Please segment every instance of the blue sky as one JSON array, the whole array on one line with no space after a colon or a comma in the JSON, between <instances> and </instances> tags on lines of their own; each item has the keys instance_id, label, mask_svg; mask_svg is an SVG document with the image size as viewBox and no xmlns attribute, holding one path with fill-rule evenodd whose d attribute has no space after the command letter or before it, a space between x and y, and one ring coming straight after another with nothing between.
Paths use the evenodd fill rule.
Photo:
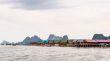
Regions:
<instances>
[{"instance_id":1,"label":"blue sky","mask_svg":"<svg viewBox=\"0 0 110 61\"><path fill-rule=\"evenodd\" d=\"M77 39L78 38L87 38L87 39L92 37L94 33L102 33L108 35L109 35L110 27L109 29L110 23L110 1L108 0L0 0L0 40L17 41L21 41L27 36L37 35L41 37L43 39L47 39L47 38L49 34L53 34L57 35L62 36L66 34L72 39L73 38Z\"/></svg>"}]
</instances>

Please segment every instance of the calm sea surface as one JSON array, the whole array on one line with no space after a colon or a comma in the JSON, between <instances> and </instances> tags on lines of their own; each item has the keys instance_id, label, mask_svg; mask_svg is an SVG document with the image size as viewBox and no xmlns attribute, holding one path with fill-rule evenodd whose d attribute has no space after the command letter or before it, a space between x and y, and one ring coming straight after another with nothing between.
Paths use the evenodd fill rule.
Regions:
<instances>
[{"instance_id":1,"label":"calm sea surface","mask_svg":"<svg viewBox=\"0 0 110 61\"><path fill-rule=\"evenodd\" d=\"M0 61L110 61L110 48L80 48L64 47L45 47L29 46L0 46Z\"/></svg>"}]
</instances>

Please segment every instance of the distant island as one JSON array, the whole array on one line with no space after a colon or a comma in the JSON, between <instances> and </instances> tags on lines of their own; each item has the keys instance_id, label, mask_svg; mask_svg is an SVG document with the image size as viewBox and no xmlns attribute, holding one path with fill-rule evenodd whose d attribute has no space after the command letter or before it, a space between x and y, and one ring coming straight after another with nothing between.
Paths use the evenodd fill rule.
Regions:
<instances>
[{"instance_id":1,"label":"distant island","mask_svg":"<svg viewBox=\"0 0 110 61\"><path fill-rule=\"evenodd\" d=\"M42 40L39 36L35 35L31 37L28 37L28 36L21 42L16 43L12 42L12 43L5 41L2 42L1 45L31 45L34 46L32 45L37 46L54 46L69 47L106 47L104 46L109 47L110 47L110 36L105 36L102 34L94 34L92 39L68 39L70 38L66 35L62 36L64 37L53 35L55 34L50 34L48 38L46 39L48 40Z\"/></svg>"},{"instance_id":2,"label":"distant island","mask_svg":"<svg viewBox=\"0 0 110 61\"><path fill-rule=\"evenodd\" d=\"M91 39L96 40L109 40L110 38L110 36L105 36L102 34L94 34L93 38Z\"/></svg>"}]
</instances>

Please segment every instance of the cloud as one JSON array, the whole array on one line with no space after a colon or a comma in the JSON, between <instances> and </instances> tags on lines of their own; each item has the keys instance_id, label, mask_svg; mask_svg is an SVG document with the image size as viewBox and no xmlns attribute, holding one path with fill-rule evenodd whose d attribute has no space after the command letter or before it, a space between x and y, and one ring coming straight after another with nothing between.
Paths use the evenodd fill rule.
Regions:
<instances>
[{"instance_id":1,"label":"cloud","mask_svg":"<svg viewBox=\"0 0 110 61\"><path fill-rule=\"evenodd\" d=\"M5 0L3 3L3 0L0 0L2 3L3 4L5 3L6 5L0 5L0 25L1 23L0 30L0 39L2 40L6 39L9 40L13 40L17 41L22 40L27 36L31 36L35 34L38 35L44 39L46 39L47 38L49 34L63 35L66 34L70 36L69 38L90 38L92 37L94 33L100 33L109 34L110 32L110 28L107 26L110 26L110 4L109 0L83 0L85 1L79 0L45 0L41 0L38 2L37 2L38 0ZM20 9L27 9L25 10L16 10L8 8L7 6L10 6L12 3L12 7L14 7ZM62 9L57 9L60 5L60 8L65 7ZM50 9L48 10L44 10L45 9ZM28 10L32 10L33 11L28 11ZM28 3L26 2L24 1L28 1ZM39 10L40 9L41 9L43 10ZM14 35L14 39L13 37ZM34 4L31 4L32 3ZM65 8L66 7L68 8ZM54 8L56 9L53 9ZM50 10L51 9L53 10Z\"/></svg>"},{"instance_id":2,"label":"cloud","mask_svg":"<svg viewBox=\"0 0 110 61\"><path fill-rule=\"evenodd\" d=\"M50 9L58 7L56 5L56 1L54 0L2 0L1 3L4 4L12 4L13 6L13 8L28 9L28 10L41 9Z\"/></svg>"}]
</instances>

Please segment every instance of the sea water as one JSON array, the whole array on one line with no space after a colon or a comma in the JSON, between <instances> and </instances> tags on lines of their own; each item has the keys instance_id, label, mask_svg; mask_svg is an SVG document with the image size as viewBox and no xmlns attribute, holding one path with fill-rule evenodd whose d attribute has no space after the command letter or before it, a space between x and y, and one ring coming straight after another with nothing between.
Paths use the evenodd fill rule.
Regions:
<instances>
[{"instance_id":1,"label":"sea water","mask_svg":"<svg viewBox=\"0 0 110 61\"><path fill-rule=\"evenodd\" d=\"M0 46L0 61L110 61L110 48L81 48L65 47L46 47L30 46Z\"/></svg>"}]
</instances>

